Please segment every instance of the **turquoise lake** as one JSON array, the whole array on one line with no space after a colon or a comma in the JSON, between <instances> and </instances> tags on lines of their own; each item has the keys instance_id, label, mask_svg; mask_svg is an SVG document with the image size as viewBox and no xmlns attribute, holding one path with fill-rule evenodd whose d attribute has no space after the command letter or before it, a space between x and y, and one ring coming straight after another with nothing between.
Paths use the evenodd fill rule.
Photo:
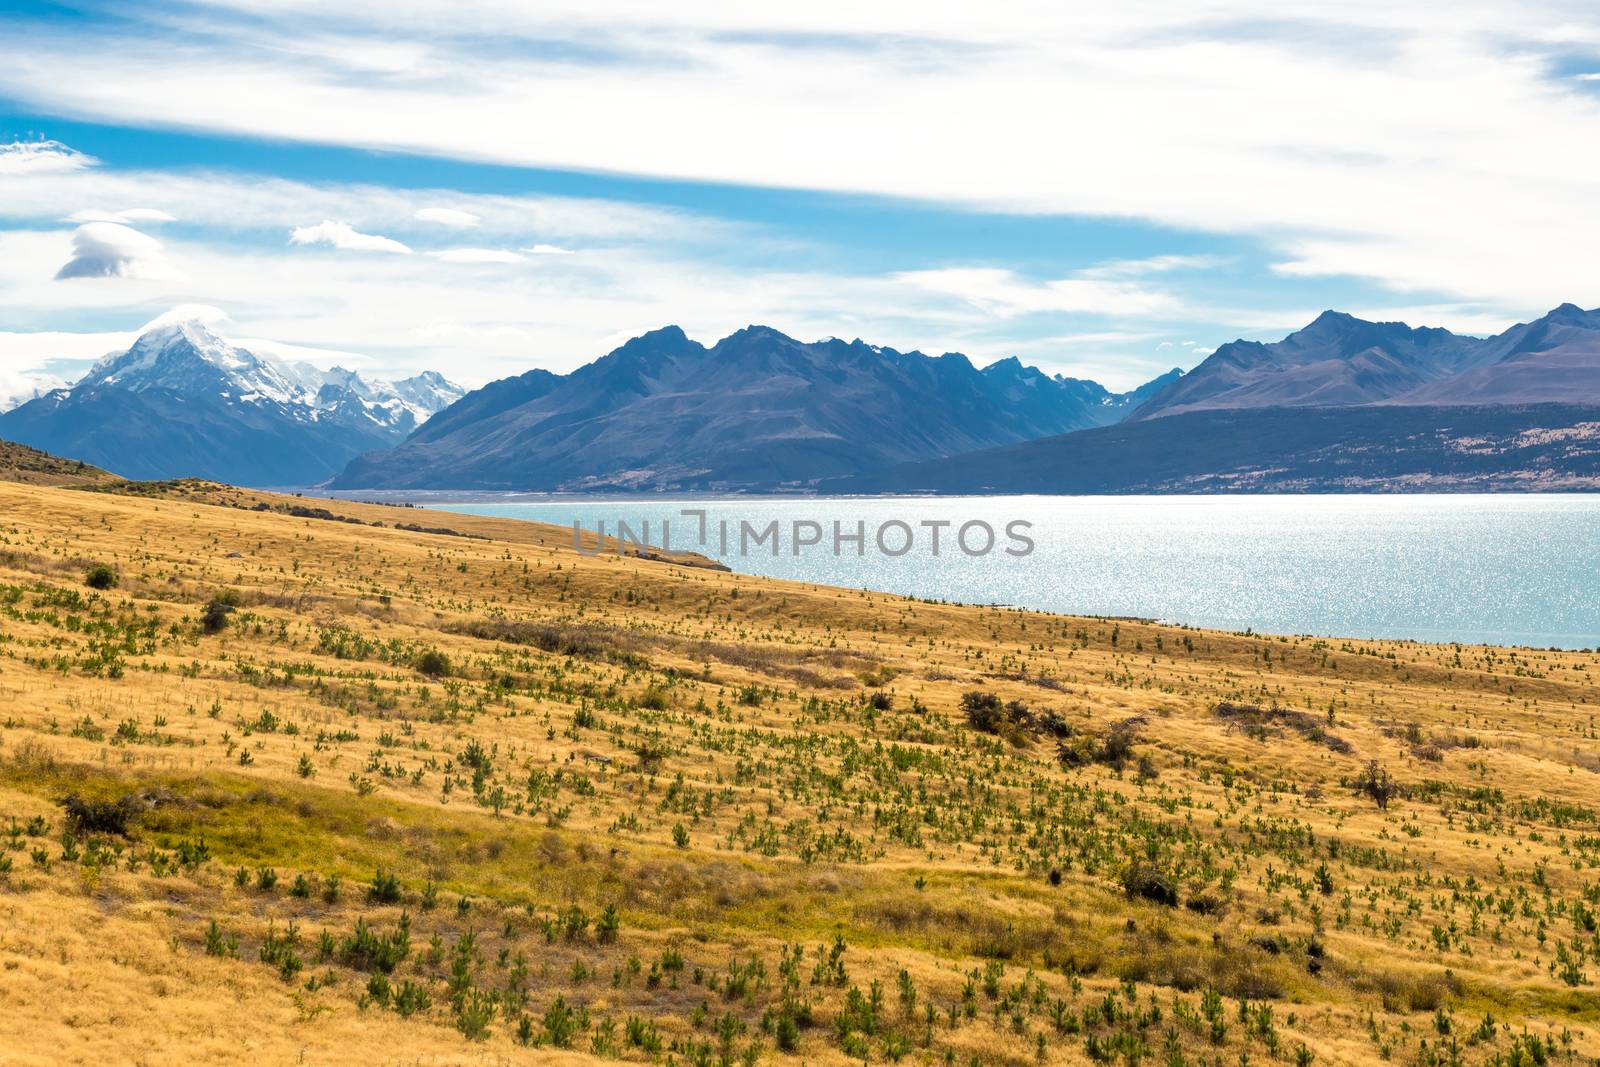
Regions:
<instances>
[{"instance_id":1,"label":"turquoise lake","mask_svg":"<svg viewBox=\"0 0 1600 1067\"><path fill-rule=\"evenodd\" d=\"M1189 497L754 498L609 500L455 496L437 492L407 497L428 507L595 528L604 520L611 535L620 519L638 532L648 519L653 543L661 543L661 520L669 522L671 546L719 555L717 529L725 521L735 533L723 562L742 572L965 602L1007 604L1067 613L1144 617L1229 630L1564 647L1600 646L1600 495L1209 496ZM967 555L951 545L953 530L977 519L996 530L996 547L986 555ZM918 537L905 555L887 556L872 543L884 523L902 523ZM776 556L767 541L738 553L740 522L760 532L775 520L781 533ZM1031 522L1032 554L1007 556L1006 523ZM835 521L847 535L865 523L868 544L860 556L848 540L836 556L830 542ZM795 523L816 523L824 531L821 544L795 551L790 538ZM940 554L932 554L927 523L945 522ZM705 510L709 544L698 544L698 520L683 509ZM889 526L886 546L895 551L905 541L901 526ZM982 545L981 528L972 527L971 548Z\"/></svg>"}]
</instances>

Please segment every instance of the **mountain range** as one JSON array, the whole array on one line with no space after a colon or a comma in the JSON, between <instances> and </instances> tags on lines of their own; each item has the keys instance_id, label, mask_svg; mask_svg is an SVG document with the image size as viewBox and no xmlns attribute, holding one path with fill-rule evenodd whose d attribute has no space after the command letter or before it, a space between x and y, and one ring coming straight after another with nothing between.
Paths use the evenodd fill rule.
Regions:
<instances>
[{"instance_id":1,"label":"mountain range","mask_svg":"<svg viewBox=\"0 0 1600 1067\"><path fill-rule=\"evenodd\" d=\"M321 370L307 363L282 361L229 343L201 321L163 323L142 334L127 351L106 356L73 386L51 390L0 415L0 437L91 463L127 477L155 479L188 475L247 485L304 486L325 481L361 452L398 444L437 411L460 399L466 392L432 371L397 382L366 379L346 369Z\"/></svg>"},{"instance_id":2,"label":"mountain range","mask_svg":"<svg viewBox=\"0 0 1600 1067\"><path fill-rule=\"evenodd\" d=\"M1200 410L1317 406L1354 406L1377 403L1410 406L1473 404L1509 405L1571 402L1578 398L1600 401L1600 311L1585 311L1569 302L1534 320L1487 339L1460 335L1439 328L1414 328L1398 322L1371 322L1331 310L1278 343L1237 340L1219 347L1195 370L1166 386L1133 414L1137 420Z\"/></svg>"},{"instance_id":3,"label":"mountain range","mask_svg":"<svg viewBox=\"0 0 1600 1067\"><path fill-rule=\"evenodd\" d=\"M1397 323L1373 323L1331 310L1276 344L1238 341L1223 345L1191 372L1165 385L1118 426L1058 436L819 483L822 491L858 493L1078 493L1254 491L1472 491L1600 488L1600 312L1565 303L1544 316L1491 337L1477 338Z\"/></svg>"},{"instance_id":4,"label":"mountain range","mask_svg":"<svg viewBox=\"0 0 1600 1067\"><path fill-rule=\"evenodd\" d=\"M663 491L1020 493L1600 488L1600 311L1567 304L1490 338L1328 312L1279 341L1225 343L1188 374L1175 369L1126 394L1005 359L980 368L961 354L928 355L832 338L804 343L767 326L750 326L706 347L673 325L644 334L566 375L538 369L467 392L431 372L393 383L256 355L195 321L169 322L147 331L127 351L108 356L71 387L54 389L0 415L0 436L140 479L194 475L243 484L392 490Z\"/></svg>"},{"instance_id":5,"label":"mountain range","mask_svg":"<svg viewBox=\"0 0 1600 1067\"><path fill-rule=\"evenodd\" d=\"M933 356L833 338L806 344L766 326L749 326L707 348L673 325L636 338L565 377L538 370L490 384L442 411L396 449L360 457L330 483L334 488L622 491L803 489L820 479L861 474L905 462L940 457L1118 422L1178 376L1177 370L1129 393L1113 394L1095 382L1047 375L1012 358L979 369L963 354Z\"/></svg>"}]
</instances>

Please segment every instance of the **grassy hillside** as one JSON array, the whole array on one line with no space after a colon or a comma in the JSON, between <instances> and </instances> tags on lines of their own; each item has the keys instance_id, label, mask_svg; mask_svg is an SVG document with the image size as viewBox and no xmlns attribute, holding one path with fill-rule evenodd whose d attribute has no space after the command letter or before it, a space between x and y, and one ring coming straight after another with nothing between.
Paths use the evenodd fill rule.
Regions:
<instances>
[{"instance_id":1,"label":"grassy hillside","mask_svg":"<svg viewBox=\"0 0 1600 1067\"><path fill-rule=\"evenodd\" d=\"M39 485L66 485L107 484L117 481L117 476L80 461L61 458L18 443L0 440L0 480Z\"/></svg>"},{"instance_id":2,"label":"grassy hillside","mask_svg":"<svg viewBox=\"0 0 1600 1067\"><path fill-rule=\"evenodd\" d=\"M307 502L188 484L109 494L0 484L0 1003L6 1063L146 1063L887 1062L950 1064L1569 1063L1599 1056L1600 783L1592 654L1267 637L939 604L747 577L661 561L578 556L554 528L317 500L330 516L290 513Z\"/></svg>"}]
</instances>

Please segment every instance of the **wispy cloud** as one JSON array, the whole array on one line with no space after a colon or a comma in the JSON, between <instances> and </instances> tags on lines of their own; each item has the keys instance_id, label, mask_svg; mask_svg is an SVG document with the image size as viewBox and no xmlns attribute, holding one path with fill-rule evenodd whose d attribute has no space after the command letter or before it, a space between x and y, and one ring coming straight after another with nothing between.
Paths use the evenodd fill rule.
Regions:
<instances>
[{"instance_id":1,"label":"wispy cloud","mask_svg":"<svg viewBox=\"0 0 1600 1067\"><path fill-rule=\"evenodd\" d=\"M416 213L446 195L459 210L480 219L473 235L504 235L515 241L670 241L680 244L732 240L740 234L740 227L709 215L620 200L576 196L471 194L438 189L409 190L368 183L325 181L314 183L273 177L184 170L115 170L104 166L67 172L0 174L0 219L26 220L59 219L82 211L85 204L132 204L181 218L186 224L231 230L303 228L307 217L341 221L359 230L415 233L420 241L437 232L437 223L419 227Z\"/></svg>"},{"instance_id":2,"label":"wispy cloud","mask_svg":"<svg viewBox=\"0 0 1600 1067\"><path fill-rule=\"evenodd\" d=\"M1206 254L1170 254L1137 259L1113 260L1079 271L1080 277L1113 279L1142 277L1146 275L1210 269L1223 265L1226 261L1224 257Z\"/></svg>"},{"instance_id":3,"label":"wispy cloud","mask_svg":"<svg viewBox=\"0 0 1600 1067\"><path fill-rule=\"evenodd\" d=\"M1151 0L1090 10L981 4L916 14L917 38L907 40L905 5L822 3L792 9L691 0L666 7L622 0L508 6L495 0L427 0L380 13L368 0L221 0L196 7L179 31L168 19L120 19L113 28L15 21L0 92L19 102L111 122L169 126L549 168L900 197L990 211L1088 215L1255 237L1281 248L1305 276L1349 275L1400 289L1543 303L1587 274L1588 250L1600 243L1600 114L1570 75L1571 42L1600 42L1600 9L1559 0L1484 0L1466 17L1446 17L1437 6L1356 1L1332 11L1309 0L1216 0L1199 13L1183 0ZM182 31L205 35L206 48L139 47ZM1306 242L1337 243L1337 255L1301 255ZM1038 113L1058 116L1049 136L1040 136Z\"/></svg>"},{"instance_id":4,"label":"wispy cloud","mask_svg":"<svg viewBox=\"0 0 1600 1067\"><path fill-rule=\"evenodd\" d=\"M176 218L167 212L151 208L132 208L119 211L107 211L95 209L88 209L75 212L66 217L68 221L80 223L95 222L106 222L128 224L175 222Z\"/></svg>"},{"instance_id":5,"label":"wispy cloud","mask_svg":"<svg viewBox=\"0 0 1600 1067\"><path fill-rule=\"evenodd\" d=\"M523 256L518 253L504 250L484 248L463 247L431 251L426 254L446 262L462 264L509 264L523 262Z\"/></svg>"},{"instance_id":6,"label":"wispy cloud","mask_svg":"<svg viewBox=\"0 0 1600 1067\"><path fill-rule=\"evenodd\" d=\"M997 268L946 268L902 273L895 275L899 280L936 292L959 298L989 314L1003 318L1039 312L1073 312L1128 316L1175 312L1181 305L1169 294L1132 282L1083 275L1040 282L1028 281L1009 270Z\"/></svg>"},{"instance_id":7,"label":"wispy cloud","mask_svg":"<svg viewBox=\"0 0 1600 1067\"><path fill-rule=\"evenodd\" d=\"M97 162L94 158L55 141L0 143L0 176L20 174L49 174L76 170L93 165Z\"/></svg>"},{"instance_id":8,"label":"wispy cloud","mask_svg":"<svg viewBox=\"0 0 1600 1067\"><path fill-rule=\"evenodd\" d=\"M438 207L425 207L415 211L413 217L420 221L430 222L454 228L475 228L483 221L479 216L471 212L454 208Z\"/></svg>"},{"instance_id":9,"label":"wispy cloud","mask_svg":"<svg viewBox=\"0 0 1600 1067\"><path fill-rule=\"evenodd\" d=\"M330 180L290 180L226 168L270 165L271 152L199 167L124 169L54 141L0 145L0 316L10 325L130 327L176 299L201 299L230 308L250 335L364 351L410 370L445 361L476 379L591 358L619 338L674 320L706 339L751 321L985 358L1018 353L1086 370L1191 353L1249 331L1280 333L1304 324L1323 306L1438 308L1441 324L1504 319L1584 296L1600 234L1600 109L1570 63L1572 41L1600 41L1600 10L1556 0L1489 0L1450 20L1428 6L1356 0L1333 11L1310 0L1215 0L1200 11L1178 0L1043 11L1036 6L966 5L912 13L902 4L729 5L715 2L423 0L380 10L367 0L205 0L177 17L137 8L115 22L10 18L0 95L40 114L384 151L430 183ZM861 204L810 191L900 198L890 209L1013 226L1070 218L1090 236L1084 247L1052 237L968 255L925 239L858 258L800 210L787 238L764 230L750 203ZM583 172L527 177L527 188L605 188L606 197L481 193L524 186L488 162ZM1244 262L1276 299L1231 289ZM681 198L674 192L616 176L702 182ZM719 199L728 185L807 190L804 196L765 192ZM105 281L54 284L64 262ZM1041 110L1060 117L1046 137L1037 126ZM1136 235L1108 253L1105 232ZM441 167L405 152L459 161Z\"/></svg>"}]
</instances>

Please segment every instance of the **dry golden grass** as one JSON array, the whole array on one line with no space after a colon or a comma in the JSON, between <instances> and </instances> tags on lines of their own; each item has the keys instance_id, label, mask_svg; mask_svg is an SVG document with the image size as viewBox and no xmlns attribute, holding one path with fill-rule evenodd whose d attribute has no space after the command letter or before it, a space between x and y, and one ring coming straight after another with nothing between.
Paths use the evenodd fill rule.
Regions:
<instances>
[{"instance_id":1,"label":"dry golden grass","mask_svg":"<svg viewBox=\"0 0 1600 1067\"><path fill-rule=\"evenodd\" d=\"M0 480L47 486L90 485L110 485L120 480L117 476L80 461L63 459L22 444L0 440Z\"/></svg>"},{"instance_id":2,"label":"dry golden grass","mask_svg":"<svg viewBox=\"0 0 1600 1067\"><path fill-rule=\"evenodd\" d=\"M191 483L100 492L0 484L0 1061L24 1063L454 1063L589 1060L995 1063L1562 1062L1599 1056L1600 786L1592 654L1256 636L943 604L729 574L693 564L572 553L569 530L390 507L301 500ZM125 804L126 835L71 824L61 799ZM358 922L386 937L407 923L408 947L384 974L353 939ZM1400 789L1385 810L1357 787L1374 760ZM992 732L972 728L961 704L970 691L997 696ZM97 564L116 572L111 589L84 583ZM396 1010L403 984L428 1000Z\"/></svg>"}]
</instances>

